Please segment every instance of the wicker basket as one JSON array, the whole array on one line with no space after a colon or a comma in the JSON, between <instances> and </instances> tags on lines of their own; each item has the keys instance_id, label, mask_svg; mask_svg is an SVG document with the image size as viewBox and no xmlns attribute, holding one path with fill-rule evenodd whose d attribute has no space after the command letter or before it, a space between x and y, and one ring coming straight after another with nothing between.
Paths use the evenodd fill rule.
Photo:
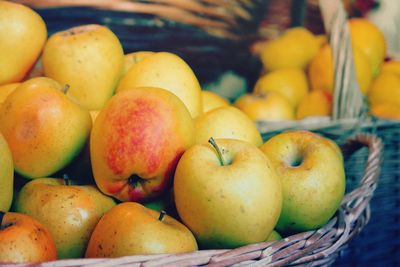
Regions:
<instances>
[{"instance_id":1,"label":"wicker basket","mask_svg":"<svg viewBox=\"0 0 400 267\"><path fill-rule=\"evenodd\" d=\"M227 2L214 0L194 1L162 1L99 1L37 1L22 0L16 1L33 6L45 20L51 33L83 23L97 23L106 25L112 29L121 40L126 52L141 50L163 50L175 52L188 61L201 81L206 82L214 79L226 70L234 70L243 75L249 80L257 78L259 68L258 61L251 57L248 47L255 37L258 24L261 20L267 1L254 1L240 0ZM85 259L61 260L42 264L38 266L114 266L118 265L141 266L182 266L197 265L228 266L233 265L240 266L252 263L256 266L308 265L313 266L332 264L346 247L349 241L360 232L370 219L369 202L376 188L382 155L382 141L374 135L358 135L351 139L354 133L361 130L371 133L376 124L366 124L361 127L359 121L341 119L321 124L324 119L318 121L313 130L329 137L340 143L350 141L344 150L346 157L347 193L341 207L333 219L325 226L318 230L298 234L273 243L260 243L230 250L204 250L188 254L134 256L112 259ZM272 130L259 125L265 141L272 134L291 127L287 125ZM167 15L156 8L171 10ZM177 5L184 3L188 4L178 8L170 5ZM311 124L307 122L304 126L309 129ZM183 8L184 14L177 12ZM302 128L297 123L294 128ZM83 4L85 8L75 7ZM232 5L237 9L232 10Z\"/></svg>"},{"instance_id":2,"label":"wicker basket","mask_svg":"<svg viewBox=\"0 0 400 267\"><path fill-rule=\"evenodd\" d=\"M208 250L202 250L190 253L178 254L144 255L105 259L72 259L36 264L9 265L14 266L124 266L242 266L250 264L254 266L275 266L308 264L312 266L325 266L333 263L348 241L361 231L370 218L369 202L376 188L381 165L383 145L381 139L374 135L360 134L348 139L342 147L346 163L345 167L347 179L347 186L348 190L336 215L323 227L317 230L305 232L286 237L282 240L273 242L264 242L241 247L234 249ZM364 167L363 174L360 174L360 166Z\"/></svg>"}]
</instances>

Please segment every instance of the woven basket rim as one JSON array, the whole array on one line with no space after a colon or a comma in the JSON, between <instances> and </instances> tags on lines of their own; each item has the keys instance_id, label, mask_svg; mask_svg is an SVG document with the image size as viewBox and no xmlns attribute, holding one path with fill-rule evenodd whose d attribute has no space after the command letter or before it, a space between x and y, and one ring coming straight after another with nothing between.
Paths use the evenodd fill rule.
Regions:
<instances>
[{"instance_id":1,"label":"woven basket rim","mask_svg":"<svg viewBox=\"0 0 400 267\"><path fill-rule=\"evenodd\" d=\"M346 154L353 153L362 147L368 147L368 156L363 175L360 180L358 187L346 194L339 209L333 218L324 226L318 229L292 235L278 241L256 243L233 249L218 249L200 250L188 253L176 254L139 255L114 258L63 259L42 263L20 264L5 264L4 266L111 266L127 265L132 266L150 265L155 266L191 266L196 265L219 266L229 266L235 264L241 264L252 263L256 266L281 266L289 264L297 265L312 262L314 267L317 263L324 265L332 262L331 257L343 248L345 244L361 230L369 220L370 212L369 202L377 186L382 158L383 142L377 135L363 133L349 138L342 148Z\"/></svg>"}]
</instances>

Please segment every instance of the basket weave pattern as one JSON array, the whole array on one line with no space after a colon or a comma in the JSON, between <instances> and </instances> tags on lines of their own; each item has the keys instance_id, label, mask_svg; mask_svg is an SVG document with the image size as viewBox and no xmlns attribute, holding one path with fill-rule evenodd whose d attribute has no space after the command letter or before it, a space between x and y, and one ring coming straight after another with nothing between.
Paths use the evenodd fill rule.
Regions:
<instances>
[{"instance_id":1,"label":"basket weave pattern","mask_svg":"<svg viewBox=\"0 0 400 267\"><path fill-rule=\"evenodd\" d=\"M287 237L279 241L253 244L234 249L202 250L190 253L129 256L111 259L70 259L38 264L9 265L14 266L95 266L204 266L243 266L249 264L253 266L272 266L295 265L310 263L314 266L325 266L334 262L339 252L350 239L361 231L370 218L369 202L372 197L377 185L381 162L383 145L381 139L374 135L360 134L350 139L341 147L346 158L350 160L352 155L362 147L368 147L368 155L363 175L357 187L346 194L336 215L323 227L317 230L304 232Z\"/></svg>"}]
</instances>

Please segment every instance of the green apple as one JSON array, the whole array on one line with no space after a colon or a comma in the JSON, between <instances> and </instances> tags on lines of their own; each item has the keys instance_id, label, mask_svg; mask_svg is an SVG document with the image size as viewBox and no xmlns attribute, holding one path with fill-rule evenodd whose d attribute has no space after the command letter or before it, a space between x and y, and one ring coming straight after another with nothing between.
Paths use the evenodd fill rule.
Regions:
<instances>
[{"instance_id":1,"label":"green apple","mask_svg":"<svg viewBox=\"0 0 400 267\"><path fill-rule=\"evenodd\" d=\"M47 39L47 33L46 24L37 12L27 6L9 1L0 1L0 19L1 17L0 29L0 85L22 81L27 75L37 60Z\"/></svg>"},{"instance_id":2,"label":"green apple","mask_svg":"<svg viewBox=\"0 0 400 267\"><path fill-rule=\"evenodd\" d=\"M54 241L50 233L46 227L35 219L30 216L14 212L7 212L7 213L0 211L0 264L2 267L4 263L36 263L56 260L57 256Z\"/></svg>"},{"instance_id":3,"label":"green apple","mask_svg":"<svg viewBox=\"0 0 400 267\"><path fill-rule=\"evenodd\" d=\"M118 257L130 255L156 254L165 253L178 253L191 252L197 250L197 244L193 235L186 226L168 215L149 209L138 203L134 202L126 202L117 205L107 212L101 219L94 230L87 248L86 257Z\"/></svg>"},{"instance_id":4,"label":"green apple","mask_svg":"<svg viewBox=\"0 0 400 267\"><path fill-rule=\"evenodd\" d=\"M83 256L91 234L95 226L104 213L115 205L115 201L111 198L102 194L96 187L90 185L86 186L74 185L70 185L62 179L48 178L38 178L27 183L20 191L17 197L15 205L16 211L22 213L32 216L48 228L54 239L57 249L58 258L78 258Z\"/></svg>"},{"instance_id":5,"label":"green apple","mask_svg":"<svg viewBox=\"0 0 400 267\"><path fill-rule=\"evenodd\" d=\"M253 144L239 140L229 139L219 139L209 144L197 144L188 149L179 161L174 178L174 190L175 202L178 213L183 222L193 232L202 248L232 248L258 242L265 241L275 226L281 210L282 202L282 194L281 183L275 171L267 157Z\"/></svg>"},{"instance_id":6,"label":"green apple","mask_svg":"<svg viewBox=\"0 0 400 267\"><path fill-rule=\"evenodd\" d=\"M295 130L297 131L288 131L274 136L259 148L268 156L282 181L283 191L283 202L282 211L276 229L282 232L295 232L316 229L327 223L337 210L342 200L345 190L345 176L343 160L340 150L334 142L317 134L307 131Z\"/></svg>"},{"instance_id":7,"label":"green apple","mask_svg":"<svg viewBox=\"0 0 400 267\"><path fill-rule=\"evenodd\" d=\"M13 161L11 152L3 136L0 133L0 192L0 211L8 211L11 205L13 197L14 170L13 165Z\"/></svg>"},{"instance_id":8,"label":"green apple","mask_svg":"<svg viewBox=\"0 0 400 267\"><path fill-rule=\"evenodd\" d=\"M281 240L282 238L282 236L275 230L274 229L265 241L267 242Z\"/></svg>"},{"instance_id":9,"label":"green apple","mask_svg":"<svg viewBox=\"0 0 400 267\"><path fill-rule=\"evenodd\" d=\"M223 138L236 139L252 143L257 146L259 146L263 143L261 135L256 126L255 122L250 119L246 114L237 108L232 106L226 106L213 109L199 116L194 120L195 124L195 142L198 144L207 143L210 137L217 138Z\"/></svg>"},{"instance_id":10,"label":"green apple","mask_svg":"<svg viewBox=\"0 0 400 267\"><path fill-rule=\"evenodd\" d=\"M26 81L19 86L7 97L5 101L0 107L0 130L7 142L12 153L15 171L26 178L46 177L58 171L70 163L83 148L88 139L92 124L91 118L88 111L72 101L66 96L61 85L52 79L44 77L38 77Z\"/></svg>"},{"instance_id":11,"label":"green apple","mask_svg":"<svg viewBox=\"0 0 400 267\"><path fill-rule=\"evenodd\" d=\"M123 71L124 63L124 56L121 44L116 35L106 27L100 25L92 24L90 25L83 25L53 34L49 39L45 45L42 57L42 63L45 76L52 78L63 84L69 84L70 88L67 95L74 99L84 107L90 110L98 110L102 108L105 103L113 94Z\"/></svg>"}]
</instances>

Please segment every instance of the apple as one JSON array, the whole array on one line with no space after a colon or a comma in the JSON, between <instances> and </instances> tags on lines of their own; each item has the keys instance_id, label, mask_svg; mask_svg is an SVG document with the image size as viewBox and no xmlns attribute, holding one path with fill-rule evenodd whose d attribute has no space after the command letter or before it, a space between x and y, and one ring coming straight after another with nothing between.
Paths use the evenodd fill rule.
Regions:
<instances>
[{"instance_id":1,"label":"apple","mask_svg":"<svg viewBox=\"0 0 400 267\"><path fill-rule=\"evenodd\" d=\"M26 81L19 86L11 93L0 107L0 130L7 142L12 153L14 163L15 171L21 175L28 178L46 177L61 169L73 160L76 155L80 152L88 138L92 124L89 112L69 99L64 93L60 84L50 78L42 77L38 77Z\"/></svg>"},{"instance_id":2,"label":"apple","mask_svg":"<svg viewBox=\"0 0 400 267\"><path fill-rule=\"evenodd\" d=\"M304 70L299 68L284 68L269 72L261 76L257 81L254 87L254 93L265 93L273 91L279 93L287 99L291 103L294 108L296 108L302 99L309 91L307 77Z\"/></svg>"},{"instance_id":3,"label":"apple","mask_svg":"<svg viewBox=\"0 0 400 267\"><path fill-rule=\"evenodd\" d=\"M0 1L0 16L1 20L0 29L0 85L11 83L19 82L23 80L37 60L47 39L47 31L45 23L38 13L27 6L9 1Z\"/></svg>"},{"instance_id":4,"label":"apple","mask_svg":"<svg viewBox=\"0 0 400 267\"><path fill-rule=\"evenodd\" d=\"M289 101L285 97L280 94L276 92L271 91L266 93L261 93L245 94L240 97L235 101L234 106L241 110L254 121L270 121L293 120L295 117L295 112L293 107Z\"/></svg>"},{"instance_id":5,"label":"apple","mask_svg":"<svg viewBox=\"0 0 400 267\"><path fill-rule=\"evenodd\" d=\"M56 248L52 236L46 227L30 216L14 212L7 212L7 213L0 211L0 263L36 263L56 260Z\"/></svg>"},{"instance_id":6,"label":"apple","mask_svg":"<svg viewBox=\"0 0 400 267\"><path fill-rule=\"evenodd\" d=\"M52 78L63 84L69 84L70 88L67 95L89 110L96 110L101 109L107 100L112 96L121 77L124 64L124 56L121 44L116 35L106 27L101 25L92 24L74 27L64 31L57 32L50 37L45 46L42 57L42 63L45 76Z\"/></svg>"},{"instance_id":7,"label":"apple","mask_svg":"<svg viewBox=\"0 0 400 267\"><path fill-rule=\"evenodd\" d=\"M13 197L14 171L12 155L7 143L3 136L0 133L0 192L0 211L8 211L11 205Z\"/></svg>"},{"instance_id":8,"label":"apple","mask_svg":"<svg viewBox=\"0 0 400 267\"><path fill-rule=\"evenodd\" d=\"M9 83L11 84L7 84L0 86L0 105L2 105L2 104L8 96L10 94L22 83Z\"/></svg>"},{"instance_id":9,"label":"apple","mask_svg":"<svg viewBox=\"0 0 400 267\"><path fill-rule=\"evenodd\" d=\"M282 236L275 230L274 229L265 241L267 242L281 240L282 238Z\"/></svg>"},{"instance_id":10,"label":"apple","mask_svg":"<svg viewBox=\"0 0 400 267\"><path fill-rule=\"evenodd\" d=\"M141 61L147 57L152 55L156 53L155 52L147 51L135 51L137 52L132 52L124 55L124 66L123 75L124 75L129 71L132 66Z\"/></svg>"},{"instance_id":11,"label":"apple","mask_svg":"<svg viewBox=\"0 0 400 267\"><path fill-rule=\"evenodd\" d=\"M282 233L304 231L316 229L327 223L337 210L343 198L345 190L345 175L342 156L337 145L331 140L314 133L307 131L295 130L277 134L264 143L260 148L271 161L273 167L277 172L282 182L283 194L283 202L282 211L277 224L276 229Z\"/></svg>"},{"instance_id":12,"label":"apple","mask_svg":"<svg viewBox=\"0 0 400 267\"><path fill-rule=\"evenodd\" d=\"M149 209L138 203L132 202L125 202L117 205L107 212L100 220L92 234L86 252L86 257L90 258L105 257L118 257L132 255L154 254L167 253L180 253L196 251L198 249L196 241L193 235L186 226L163 212L159 212Z\"/></svg>"},{"instance_id":13,"label":"apple","mask_svg":"<svg viewBox=\"0 0 400 267\"><path fill-rule=\"evenodd\" d=\"M118 85L117 92L137 87L155 87L164 89L169 91L176 95L187 107L193 119L202 113L201 92L201 88L198 80L190 66L179 56L168 52L160 52L147 56L145 59L135 63L123 77Z\"/></svg>"},{"instance_id":14,"label":"apple","mask_svg":"<svg viewBox=\"0 0 400 267\"><path fill-rule=\"evenodd\" d=\"M207 112L211 110L219 107L228 106L230 105L229 101L227 100L223 97L212 91L204 90L201 91L202 99L202 107L203 113Z\"/></svg>"},{"instance_id":15,"label":"apple","mask_svg":"<svg viewBox=\"0 0 400 267\"><path fill-rule=\"evenodd\" d=\"M186 151L179 162L174 177L174 192L176 208L182 221L194 234L201 248L233 248L253 243L265 241L276 225L282 207L282 194L281 183L272 165L266 156L254 145L245 141L230 139L210 139L210 144L196 144Z\"/></svg>"},{"instance_id":16,"label":"apple","mask_svg":"<svg viewBox=\"0 0 400 267\"><path fill-rule=\"evenodd\" d=\"M146 87L121 91L111 98L97 116L90 136L90 149L93 173L97 185L102 192L123 201L145 202L155 198L160 195L171 187L173 175L178 161L185 150L194 143L194 128L193 121L189 112L181 100L171 92L163 89Z\"/></svg>"},{"instance_id":17,"label":"apple","mask_svg":"<svg viewBox=\"0 0 400 267\"><path fill-rule=\"evenodd\" d=\"M296 111L296 118L301 119L305 118L309 116L330 116L332 113L332 95L329 91L321 90L313 90L306 95L301 101Z\"/></svg>"},{"instance_id":18,"label":"apple","mask_svg":"<svg viewBox=\"0 0 400 267\"><path fill-rule=\"evenodd\" d=\"M207 143L210 137L217 138L228 138L242 140L251 143L259 147L263 142L261 135L256 126L255 122L250 119L246 114L237 108L232 106L223 107L217 108L202 114L194 120L195 124L195 142L198 144Z\"/></svg>"},{"instance_id":19,"label":"apple","mask_svg":"<svg viewBox=\"0 0 400 267\"><path fill-rule=\"evenodd\" d=\"M16 211L33 217L47 227L54 239L57 250L58 258L78 258L83 256L92 231L104 213L110 209L115 205L115 201L111 198L103 194L95 187L91 185L86 186L69 184L69 179L39 178L29 182L23 186L18 194L15 205Z\"/></svg>"}]
</instances>

